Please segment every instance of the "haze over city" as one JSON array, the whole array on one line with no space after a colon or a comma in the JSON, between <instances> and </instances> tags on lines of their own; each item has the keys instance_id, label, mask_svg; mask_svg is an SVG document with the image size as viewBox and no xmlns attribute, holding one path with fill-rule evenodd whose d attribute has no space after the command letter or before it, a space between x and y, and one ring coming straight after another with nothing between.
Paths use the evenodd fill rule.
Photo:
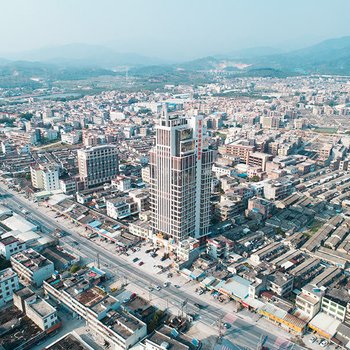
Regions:
<instances>
[{"instance_id":1,"label":"haze over city","mask_svg":"<svg viewBox=\"0 0 350 350\"><path fill-rule=\"evenodd\" d=\"M165 59L170 61L185 60L216 54L223 54L242 49L256 47L270 47L280 50L289 50L298 49L327 39L350 35L348 20L350 5L348 0L313 0L305 1L301 0L287 1L271 0L263 1L250 0L246 1L228 0L213 1L209 0L180 0L176 1L160 0L145 1L141 0L122 1L104 0L98 2L90 0L62 1L30 0L26 1L16 0L12 1L2 1L1 8L2 19L0 25L1 34L0 43L0 57L17 57L14 53L46 47L53 47L67 44L82 43L107 46L119 52L130 52Z\"/></svg>"},{"instance_id":2,"label":"haze over city","mask_svg":"<svg viewBox=\"0 0 350 350\"><path fill-rule=\"evenodd\" d=\"M3 0L0 11L0 350L350 350L350 33L348 0L93 0Z\"/></svg>"}]
</instances>

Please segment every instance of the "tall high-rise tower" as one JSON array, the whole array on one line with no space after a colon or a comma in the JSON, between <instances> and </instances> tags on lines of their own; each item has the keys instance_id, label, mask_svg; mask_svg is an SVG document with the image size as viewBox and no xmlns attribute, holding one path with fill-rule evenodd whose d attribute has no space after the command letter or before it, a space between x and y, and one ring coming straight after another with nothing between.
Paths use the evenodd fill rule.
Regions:
<instances>
[{"instance_id":1,"label":"tall high-rise tower","mask_svg":"<svg viewBox=\"0 0 350 350\"><path fill-rule=\"evenodd\" d=\"M156 144L150 153L151 214L151 226L154 234L161 234L165 238L171 238L178 242L190 236L199 238L207 235L209 231L210 217L210 194L212 173L213 152L208 149L202 115L194 115L190 118L170 116L164 109L156 129Z\"/></svg>"}]
</instances>

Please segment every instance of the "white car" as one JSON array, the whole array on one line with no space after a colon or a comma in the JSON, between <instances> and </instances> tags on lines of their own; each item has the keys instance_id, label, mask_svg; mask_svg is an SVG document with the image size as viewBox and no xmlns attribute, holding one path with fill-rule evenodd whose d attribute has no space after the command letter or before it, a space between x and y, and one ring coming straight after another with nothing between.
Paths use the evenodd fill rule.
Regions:
<instances>
[{"instance_id":1,"label":"white car","mask_svg":"<svg viewBox=\"0 0 350 350\"><path fill-rule=\"evenodd\" d=\"M160 286L156 286L155 288L158 292L159 290L160 292L161 288Z\"/></svg>"},{"instance_id":2,"label":"white car","mask_svg":"<svg viewBox=\"0 0 350 350\"><path fill-rule=\"evenodd\" d=\"M326 340L322 340L320 344L320 346L324 348L325 347L328 345L328 341Z\"/></svg>"},{"instance_id":3,"label":"white car","mask_svg":"<svg viewBox=\"0 0 350 350\"><path fill-rule=\"evenodd\" d=\"M163 287L165 287L165 288L169 285L169 281L168 283L167 281L163 283Z\"/></svg>"}]
</instances>

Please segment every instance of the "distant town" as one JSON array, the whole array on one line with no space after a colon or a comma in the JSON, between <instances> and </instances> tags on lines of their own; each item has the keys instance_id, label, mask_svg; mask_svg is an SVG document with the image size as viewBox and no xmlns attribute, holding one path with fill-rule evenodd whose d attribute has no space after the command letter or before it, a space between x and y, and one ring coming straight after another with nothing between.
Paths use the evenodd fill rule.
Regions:
<instances>
[{"instance_id":1,"label":"distant town","mask_svg":"<svg viewBox=\"0 0 350 350\"><path fill-rule=\"evenodd\" d=\"M158 80L153 88L128 75L117 77L121 87L97 91L83 86L72 88L73 84L26 89L15 87L0 89L0 350L79 349L143 350L350 349L350 78L345 76L316 75L281 77L238 77L216 70L206 74L216 77L215 82L175 83Z\"/></svg>"}]
</instances>

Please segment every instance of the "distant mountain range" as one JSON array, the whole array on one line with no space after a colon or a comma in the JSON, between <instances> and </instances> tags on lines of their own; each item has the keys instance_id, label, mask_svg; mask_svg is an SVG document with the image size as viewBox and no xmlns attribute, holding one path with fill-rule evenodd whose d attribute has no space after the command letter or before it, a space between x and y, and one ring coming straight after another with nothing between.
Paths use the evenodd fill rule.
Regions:
<instances>
[{"instance_id":1,"label":"distant mountain range","mask_svg":"<svg viewBox=\"0 0 350 350\"><path fill-rule=\"evenodd\" d=\"M246 74L267 70L271 72L278 72L286 75L297 74L327 74L350 75L350 36L346 37L327 40L315 45L299 50L288 52L281 52L268 48L261 48L238 51L230 54L207 57L177 65L177 68L204 70L211 70L215 69L240 72Z\"/></svg>"},{"instance_id":2,"label":"distant mountain range","mask_svg":"<svg viewBox=\"0 0 350 350\"><path fill-rule=\"evenodd\" d=\"M53 47L46 47L34 50L26 51L14 54L6 55L6 59L17 61L31 61L40 62L62 66L70 66L74 67L78 66L89 67L97 67L109 69L114 69L119 66L132 66L162 64L168 63L168 61L156 58L149 57L133 53L119 53L110 48L103 46L77 43Z\"/></svg>"},{"instance_id":3,"label":"distant mountain range","mask_svg":"<svg viewBox=\"0 0 350 350\"><path fill-rule=\"evenodd\" d=\"M129 74L141 77L161 77L165 80L179 82L183 80L189 81L194 78L214 70L225 71L238 76L266 76L283 77L292 75L323 74L350 75L350 36L340 38L327 40L315 45L303 49L287 52L267 47L261 47L234 51L227 53L180 63L171 63L164 60L131 53L119 53L109 48L102 46L82 44L72 44L23 52L15 55L8 55L4 58L0 58L0 87L9 87L27 85L35 87L39 84L37 79L50 80L75 80L104 75L114 75L129 68Z\"/></svg>"}]
</instances>

